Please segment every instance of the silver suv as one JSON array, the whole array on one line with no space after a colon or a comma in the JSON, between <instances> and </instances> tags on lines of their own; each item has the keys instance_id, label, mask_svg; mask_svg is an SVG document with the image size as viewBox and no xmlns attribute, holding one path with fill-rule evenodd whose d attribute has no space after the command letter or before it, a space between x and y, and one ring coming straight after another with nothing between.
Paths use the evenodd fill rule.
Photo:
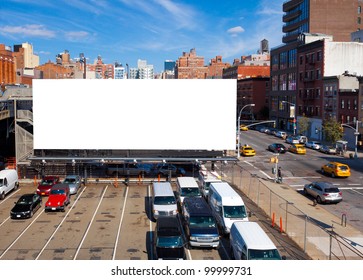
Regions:
<instances>
[{"instance_id":1,"label":"silver suv","mask_svg":"<svg viewBox=\"0 0 363 280\"><path fill-rule=\"evenodd\" d=\"M306 195L310 195L316 199L317 203L321 204L322 203L337 203L341 201L342 201L342 193L337 187L332 184L328 182L313 182L304 186L304 194Z\"/></svg>"}]
</instances>

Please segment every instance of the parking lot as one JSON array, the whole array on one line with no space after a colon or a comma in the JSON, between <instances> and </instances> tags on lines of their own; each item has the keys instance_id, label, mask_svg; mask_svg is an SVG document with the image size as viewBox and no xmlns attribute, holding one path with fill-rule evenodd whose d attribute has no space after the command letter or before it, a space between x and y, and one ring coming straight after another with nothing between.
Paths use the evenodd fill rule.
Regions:
<instances>
[{"instance_id":1,"label":"parking lot","mask_svg":"<svg viewBox=\"0 0 363 280\"><path fill-rule=\"evenodd\" d=\"M0 201L0 233L2 240L0 247L0 260L7 260L143 260L154 259L153 246L153 234L155 223L150 215L150 195L151 184L133 182L128 186L121 183L116 186L111 182L109 183L90 183L80 189L77 194L71 197L71 202L64 212L44 212L44 205L47 198L43 196L43 205L34 215L31 219L19 220L10 219L9 214L14 203L22 194L35 192L36 188L33 184L21 184L18 190L9 194L4 200ZM191 260L229 260L229 242L228 238L223 237L219 249L201 249L195 248L186 250L187 258ZM307 257L299 251L293 244L288 242L288 238L277 233L277 238L272 237L278 249L289 259L303 259ZM245 199L247 206L255 213L249 220L261 220L262 224L268 224L264 217L258 214L258 210Z\"/></svg>"}]
</instances>

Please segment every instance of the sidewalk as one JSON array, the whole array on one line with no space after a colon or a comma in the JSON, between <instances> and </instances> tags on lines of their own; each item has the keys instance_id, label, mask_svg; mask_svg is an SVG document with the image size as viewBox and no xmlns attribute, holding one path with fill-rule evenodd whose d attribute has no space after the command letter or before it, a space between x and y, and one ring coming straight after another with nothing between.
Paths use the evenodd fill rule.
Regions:
<instances>
[{"instance_id":1,"label":"sidewalk","mask_svg":"<svg viewBox=\"0 0 363 280\"><path fill-rule=\"evenodd\" d=\"M342 237L344 241L354 246L354 248L363 254L363 233L348 224L344 223L341 218L334 215L323 208L319 204L315 205L312 200L307 200L305 196L299 194L292 188L286 185L273 183L265 180L264 184L272 191L281 197L282 197L291 204L324 228L329 231L333 230L339 238ZM328 258L329 254L329 246L331 246L331 241L328 235L324 236L317 234L315 237L309 236L307 238L309 242L316 246L307 246L306 253L313 259L318 259L323 251ZM301 237L301 233L297 234L294 234L294 229L301 230L301 223L297 220L289 220L289 235L292 239ZM341 259L361 259L354 253L348 250L335 250L333 249L334 253L339 252L341 253L335 257ZM294 221L299 224L294 225ZM302 244L300 239L298 243ZM336 246L340 244L332 244ZM319 250L319 255L317 252Z\"/></svg>"}]
</instances>

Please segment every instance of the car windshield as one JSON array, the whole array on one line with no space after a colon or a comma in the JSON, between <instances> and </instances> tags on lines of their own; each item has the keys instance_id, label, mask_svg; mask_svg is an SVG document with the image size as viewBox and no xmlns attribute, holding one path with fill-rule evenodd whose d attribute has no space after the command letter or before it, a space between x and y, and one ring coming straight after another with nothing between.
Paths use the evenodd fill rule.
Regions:
<instances>
[{"instance_id":1,"label":"car windshield","mask_svg":"<svg viewBox=\"0 0 363 280\"><path fill-rule=\"evenodd\" d=\"M32 202L32 197L30 196L25 196L27 197L22 197L18 200L17 204L26 205L31 204Z\"/></svg>"},{"instance_id":2,"label":"car windshield","mask_svg":"<svg viewBox=\"0 0 363 280\"><path fill-rule=\"evenodd\" d=\"M172 196L156 196L154 199L154 204L161 205L167 205L176 204L176 201L174 197Z\"/></svg>"},{"instance_id":3,"label":"car windshield","mask_svg":"<svg viewBox=\"0 0 363 280\"><path fill-rule=\"evenodd\" d=\"M54 195L64 195L65 194L65 190L61 189L53 189L55 190L51 190L51 194Z\"/></svg>"},{"instance_id":4,"label":"car windshield","mask_svg":"<svg viewBox=\"0 0 363 280\"><path fill-rule=\"evenodd\" d=\"M0 185L3 185L4 183L4 182L3 178L0 178Z\"/></svg>"},{"instance_id":5,"label":"car windshield","mask_svg":"<svg viewBox=\"0 0 363 280\"><path fill-rule=\"evenodd\" d=\"M246 147L244 148L245 152L246 150L249 151L254 150L250 147Z\"/></svg>"},{"instance_id":6,"label":"car windshield","mask_svg":"<svg viewBox=\"0 0 363 280\"><path fill-rule=\"evenodd\" d=\"M281 258L281 256L279 254L277 249L266 250L262 250L250 249L248 251L249 259L252 260L280 260Z\"/></svg>"},{"instance_id":7,"label":"car windshield","mask_svg":"<svg viewBox=\"0 0 363 280\"><path fill-rule=\"evenodd\" d=\"M156 246L161 247L179 247L183 246L183 241L181 237L182 236L174 236L168 237L160 236L157 238L156 245Z\"/></svg>"},{"instance_id":8,"label":"car windshield","mask_svg":"<svg viewBox=\"0 0 363 280\"><path fill-rule=\"evenodd\" d=\"M188 197L195 196L199 196L200 194L199 188L181 188L181 195L184 196L190 196Z\"/></svg>"},{"instance_id":9,"label":"car windshield","mask_svg":"<svg viewBox=\"0 0 363 280\"><path fill-rule=\"evenodd\" d=\"M215 219L212 217L214 216L194 216L190 217L190 227L195 228L205 228L207 227L212 228L216 228L216 226Z\"/></svg>"},{"instance_id":10,"label":"car windshield","mask_svg":"<svg viewBox=\"0 0 363 280\"><path fill-rule=\"evenodd\" d=\"M74 183L77 181L73 178L66 178L64 181L64 183Z\"/></svg>"},{"instance_id":11,"label":"car windshield","mask_svg":"<svg viewBox=\"0 0 363 280\"><path fill-rule=\"evenodd\" d=\"M337 188L332 188L334 187L330 188L326 188L325 191L327 193L339 193L339 189Z\"/></svg>"},{"instance_id":12,"label":"car windshield","mask_svg":"<svg viewBox=\"0 0 363 280\"><path fill-rule=\"evenodd\" d=\"M238 206L225 206L223 207L224 211L224 217L229 218L243 218L247 217L246 210L244 206L242 205Z\"/></svg>"},{"instance_id":13,"label":"car windshield","mask_svg":"<svg viewBox=\"0 0 363 280\"><path fill-rule=\"evenodd\" d=\"M49 179L46 179L42 180L40 184L43 185L48 185L53 183L53 180Z\"/></svg>"}]
</instances>

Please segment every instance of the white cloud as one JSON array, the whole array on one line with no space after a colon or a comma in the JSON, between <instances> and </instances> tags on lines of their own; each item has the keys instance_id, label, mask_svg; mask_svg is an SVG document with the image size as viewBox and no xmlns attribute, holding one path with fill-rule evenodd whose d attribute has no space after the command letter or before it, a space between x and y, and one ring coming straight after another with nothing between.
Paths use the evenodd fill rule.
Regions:
<instances>
[{"instance_id":1,"label":"white cloud","mask_svg":"<svg viewBox=\"0 0 363 280\"><path fill-rule=\"evenodd\" d=\"M56 33L54 31L46 29L43 25L31 24L27 25L19 26L4 26L0 27L0 33L2 33L8 35L20 35L34 37L39 37L52 38L56 37Z\"/></svg>"},{"instance_id":2,"label":"white cloud","mask_svg":"<svg viewBox=\"0 0 363 280\"><path fill-rule=\"evenodd\" d=\"M241 26L238 26L231 28L227 30L227 32L233 35L235 35L239 33L243 33L245 31Z\"/></svg>"}]
</instances>

